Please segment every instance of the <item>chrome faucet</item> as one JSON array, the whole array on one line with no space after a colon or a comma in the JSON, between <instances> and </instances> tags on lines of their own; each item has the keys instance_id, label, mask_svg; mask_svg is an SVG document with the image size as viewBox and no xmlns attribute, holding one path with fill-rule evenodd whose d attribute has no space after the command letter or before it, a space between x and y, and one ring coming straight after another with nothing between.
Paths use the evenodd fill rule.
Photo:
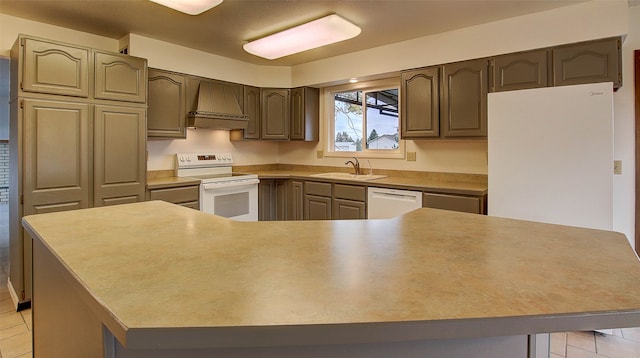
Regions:
<instances>
[{"instance_id":1,"label":"chrome faucet","mask_svg":"<svg viewBox=\"0 0 640 358\"><path fill-rule=\"evenodd\" d=\"M356 175L360 175L360 164L357 158L353 156L353 160L355 161L350 160L346 161L345 164L346 165L350 164L353 165L354 169L354 174Z\"/></svg>"}]
</instances>

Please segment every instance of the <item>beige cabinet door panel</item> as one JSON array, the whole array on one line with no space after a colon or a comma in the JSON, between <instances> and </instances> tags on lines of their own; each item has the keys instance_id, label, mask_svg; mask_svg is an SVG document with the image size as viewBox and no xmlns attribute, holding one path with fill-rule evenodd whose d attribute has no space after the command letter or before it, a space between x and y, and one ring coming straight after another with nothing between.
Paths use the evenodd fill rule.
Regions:
<instances>
[{"instance_id":1,"label":"beige cabinet door panel","mask_svg":"<svg viewBox=\"0 0 640 358\"><path fill-rule=\"evenodd\" d=\"M161 70L149 69L148 74L148 112L147 133L148 137L171 138L186 138L186 117L187 113L186 102L186 76L181 74Z\"/></svg>"},{"instance_id":2,"label":"beige cabinet door panel","mask_svg":"<svg viewBox=\"0 0 640 358\"><path fill-rule=\"evenodd\" d=\"M76 96L85 98L89 96L89 87L88 83L89 73L89 48L67 45L27 38L23 38L23 69L21 86L23 91L60 95Z\"/></svg>"},{"instance_id":3,"label":"beige cabinet door panel","mask_svg":"<svg viewBox=\"0 0 640 358\"><path fill-rule=\"evenodd\" d=\"M442 65L441 107L442 125L442 137L487 137L487 105L488 83L488 59L479 59Z\"/></svg>"},{"instance_id":4,"label":"beige cabinet door panel","mask_svg":"<svg viewBox=\"0 0 640 358\"><path fill-rule=\"evenodd\" d=\"M261 135L261 139L282 140L289 139L289 131L290 121L289 123L290 108L289 89L262 89L261 96L262 100Z\"/></svg>"},{"instance_id":5,"label":"beige cabinet door panel","mask_svg":"<svg viewBox=\"0 0 640 358\"><path fill-rule=\"evenodd\" d=\"M84 104L50 101L24 100L22 112L23 118L23 150L24 215L30 214L84 208L89 206L89 180L90 136L90 116L89 105Z\"/></svg>"},{"instance_id":6,"label":"beige cabinet door panel","mask_svg":"<svg viewBox=\"0 0 640 358\"><path fill-rule=\"evenodd\" d=\"M261 103L260 88L248 86L244 86L244 112L247 116L249 121L247 128L243 130L243 139L260 139L261 109Z\"/></svg>"},{"instance_id":7,"label":"beige cabinet door panel","mask_svg":"<svg viewBox=\"0 0 640 358\"><path fill-rule=\"evenodd\" d=\"M94 138L94 206L100 206L117 203L143 201L145 196L146 170L146 109L136 108L97 105L95 109Z\"/></svg>"},{"instance_id":8,"label":"beige cabinet door panel","mask_svg":"<svg viewBox=\"0 0 640 358\"><path fill-rule=\"evenodd\" d=\"M402 93L401 100L401 134L402 138L422 138L439 137L440 133L440 122L439 67L430 67L411 71L403 72L401 76L401 89Z\"/></svg>"},{"instance_id":9,"label":"beige cabinet door panel","mask_svg":"<svg viewBox=\"0 0 640 358\"><path fill-rule=\"evenodd\" d=\"M94 59L95 65L95 91L94 98L99 99L134 102L145 103L147 98L147 71L145 59L112 53L95 51Z\"/></svg>"},{"instance_id":10,"label":"beige cabinet door panel","mask_svg":"<svg viewBox=\"0 0 640 358\"><path fill-rule=\"evenodd\" d=\"M622 87L621 39L617 38L611 38L609 39L599 40L563 46L553 49L553 82L554 86L583 84L587 83L608 82L614 82L614 88Z\"/></svg>"}]
</instances>

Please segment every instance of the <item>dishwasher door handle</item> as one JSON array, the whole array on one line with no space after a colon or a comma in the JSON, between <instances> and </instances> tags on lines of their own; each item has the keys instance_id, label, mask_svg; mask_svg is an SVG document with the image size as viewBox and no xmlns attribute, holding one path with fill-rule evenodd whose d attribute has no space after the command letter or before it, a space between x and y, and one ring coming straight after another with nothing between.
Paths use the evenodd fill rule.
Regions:
<instances>
[{"instance_id":1,"label":"dishwasher door handle","mask_svg":"<svg viewBox=\"0 0 640 358\"><path fill-rule=\"evenodd\" d=\"M414 195L410 195L399 193L398 194L390 192L380 192L374 191L372 194L374 198L377 197L394 200L416 202L418 197Z\"/></svg>"}]
</instances>

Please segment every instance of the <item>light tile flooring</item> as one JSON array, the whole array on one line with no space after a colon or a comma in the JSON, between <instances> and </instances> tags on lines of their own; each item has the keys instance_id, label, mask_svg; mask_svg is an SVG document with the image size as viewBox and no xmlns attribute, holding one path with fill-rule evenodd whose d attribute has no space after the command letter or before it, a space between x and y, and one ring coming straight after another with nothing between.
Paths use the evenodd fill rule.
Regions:
<instances>
[{"instance_id":1,"label":"light tile flooring","mask_svg":"<svg viewBox=\"0 0 640 358\"><path fill-rule=\"evenodd\" d=\"M8 257L8 244L7 205L0 205L0 358L32 357L31 336L32 332L31 321L31 310L16 312L7 289ZM555 333L551 335L551 358L640 358L640 328L629 328L627 329L615 329L611 335L589 332Z\"/></svg>"}]
</instances>

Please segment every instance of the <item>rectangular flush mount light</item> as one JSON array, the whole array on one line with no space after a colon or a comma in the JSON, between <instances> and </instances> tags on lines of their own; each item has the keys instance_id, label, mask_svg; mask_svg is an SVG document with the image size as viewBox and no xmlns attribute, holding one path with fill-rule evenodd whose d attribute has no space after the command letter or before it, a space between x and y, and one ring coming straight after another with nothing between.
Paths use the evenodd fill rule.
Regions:
<instances>
[{"instance_id":1,"label":"rectangular flush mount light","mask_svg":"<svg viewBox=\"0 0 640 358\"><path fill-rule=\"evenodd\" d=\"M252 54L268 59L275 59L296 53L342 41L352 38L360 34L361 29L355 25L335 14L333 14L271 35L245 44L243 46L244 50Z\"/></svg>"},{"instance_id":2,"label":"rectangular flush mount light","mask_svg":"<svg viewBox=\"0 0 640 358\"><path fill-rule=\"evenodd\" d=\"M159 4L173 9L190 15L197 15L202 13L218 5L224 1L222 0L149 0Z\"/></svg>"}]
</instances>

